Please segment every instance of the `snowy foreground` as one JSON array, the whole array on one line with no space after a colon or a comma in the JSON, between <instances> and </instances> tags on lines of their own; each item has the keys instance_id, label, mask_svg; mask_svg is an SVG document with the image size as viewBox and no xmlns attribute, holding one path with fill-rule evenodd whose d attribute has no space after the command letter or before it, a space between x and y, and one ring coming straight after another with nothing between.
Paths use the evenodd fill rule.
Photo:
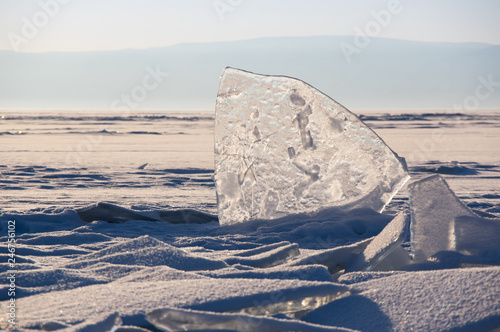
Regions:
<instances>
[{"instance_id":1,"label":"snowy foreground","mask_svg":"<svg viewBox=\"0 0 500 332\"><path fill-rule=\"evenodd\" d=\"M322 218L256 222L221 226L216 218L214 185L211 179L213 157L210 140L213 117L68 117L33 118L20 116L2 124L2 138L10 149L2 153L0 236L3 248L7 248L9 225L15 225L15 266L9 267L7 249L0 253L0 327L7 330L108 331L211 330L266 331L490 331L500 327L500 247L498 153L483 153L498 148L498 117L458 115L414 115L404 117L382 116L366 120L398 154L408 157L412 182L402 189L382 214L369 209L335 210ZM448 142L444 139L412 157L405 147L413 149L410 141L398 146L398 139L411 137L425 143L434 129L441 127L445 137L457 137ZM81 141L95 144L83 153L74 153ZM15 325L9 322L11 300L15 298ZM37 145L39 140L51 142L52 152ZM469 131L475 134L464 138L471 146L455 144ZM13 273L15 277L15 296L8 295ZM475 144L482 136L476 132L487 133L485 140L491 145ZM104 127L97 132L89 131L97 125ZM100 200L114 203L95 206ZM138 122L146 130L137 132Z\"/></svg>"},{"instance_id":2,"label":"snowy foreground","mask_svg":"<svg viewBox=\"0 0 500 332\"><path fill-rule=\"evenodd\" d=\"M189 329L216 329L250 331L340 331L349 330L372 331L446 330L487 331L500 326L500 268L488 266L500 264L500 221L468 215L468 211L452 194L438 175L415 184L414 192L415 202L414 227L431 227L434 221L421 216L435 216L446 210L450 215L443 219L454 227L455 249L441 250L440 246L448 241L449 235L435 234L431 238L419 235L414 240L416 246L425 248L431 257L414 264L401 244L405 241L409 224L408 216L404 211L394 218L368 210L354 211L346 214L339 211L323 220L302 220L220 226L216 221L200 224L175 224L140 220L112 223L100 221L85 224L74 210L56 215L2 215L2 231L6 230L7 220L15 220L17 236L16 311L16 326L25 329L105 331L123 324L153 330L153 326L169 331ZM9 298L6 284L1 291L3 327ZM432 197L438 206L427 206L429 190L438 191L442 197ZM189 221L191 212L187 209L180 219L173 217L173 222ZM2 264L2 279L8 279L7 264ZM195 215L194 221L209 219L210 215ZM147 217L160 219L160 215L150 212ZM116 331L131 331L122 327Z\"/></svg>"}]
</instances>

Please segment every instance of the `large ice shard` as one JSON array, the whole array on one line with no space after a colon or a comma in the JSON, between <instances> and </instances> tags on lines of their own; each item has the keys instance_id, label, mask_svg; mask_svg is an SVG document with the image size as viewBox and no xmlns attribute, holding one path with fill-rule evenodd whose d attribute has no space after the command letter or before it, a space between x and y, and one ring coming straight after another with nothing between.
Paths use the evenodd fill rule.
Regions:
<instances>
[{"instance_id":1,"label":"large ice shard","mask_svg":"<svg viewBox=\"0 0 500 332\"><path fill-rule=\"evenodd\" d=\"M369 271L377 269L385 259L387 260L386 265L391 266L390 270L394 270L399 267L404 266L410 263L410 257L403 248L399 245L405 240L409 223L409 217L406 212L402 212L395 217L370 243L364 251L354 259L352 263L346 270L346 272L357 271Z\"/></svg>"},{"instance_id":2,"label":"large ice shard","mask_svg":"<svg viewBox=\"0 0 500 332\"><path fill-rule=\"evenodd\" d=\"M221 225L260 219L274 219L296 214L312 215L331 207L354 208L371 208L379 212L409 178L404 162L369 128L355 115L333 100L311 86L297 79L281 76L266 76L226 67L222 75L217 96L215 126L215 180L218 199L218 212Z\"/></svg>"},{"instance_id":3,"label":"large ice shard","mask_svg":"<svg viewBox=\"0 0 500 332\"><path fill-rule=\"evenodd\" d=\"M455 239L455 218L462 217L469 217L473 218L477 216L470 210L458 199L442 177L438 175L434 175L413 183L408 186L410 195L410 200L412 212L411 221L411 240L415 263L419 263L424 262L434 255L442 251L451 251L456 249Z\"/></svg>"}]
</instances>

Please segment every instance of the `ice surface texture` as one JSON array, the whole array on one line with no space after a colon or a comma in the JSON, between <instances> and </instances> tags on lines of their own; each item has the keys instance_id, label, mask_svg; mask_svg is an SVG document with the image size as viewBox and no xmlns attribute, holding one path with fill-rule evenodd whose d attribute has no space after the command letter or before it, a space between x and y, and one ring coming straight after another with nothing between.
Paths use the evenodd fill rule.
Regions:
<instances>
[{"instance_id":1,"label":"ice surface texture","mask_svg":"<svg viewBox=\"0 0 500 332\"><path fill-rule=\"evenodd\" d=\"M439 252L455 250L455 235L453 231L455 217L476 217L476 215L471 211L459 200L448 186L443 178L438 175L434 175L409 185L410 198L412 213L411 230L412 244L415 263L425 262L430 257Z\"/></svg>"},{"instance_id":2,"label":"ice surface texture","mask_svg":"<svg viewBox=\"0 0 500 332\"><path fill-rule=\"evenodd\" d=\"M365 207L380 211L409 177L404 162L369 128L355 115L333 100L311 86L299 80L283 76L266 76L226 67L222 75L217 96L215 126L215 180L218 199L218 211L221 224L229 224L259 219L274 219L302 213L311 215L332 207L354 208Z\"/></svg>"},{"instance_id":3,"label":"ice surface texture","mask_svg":"<svg viewBox=\"0 0 500 332\"><path fill-rule=\"evenodd\" d=\"M490 219L477 217L459 216L454 219L455 249L459 252L466 255L472 255L487 256L491 257L496 256L500 259L500 219Z\"/></svg>"}]
</instances>

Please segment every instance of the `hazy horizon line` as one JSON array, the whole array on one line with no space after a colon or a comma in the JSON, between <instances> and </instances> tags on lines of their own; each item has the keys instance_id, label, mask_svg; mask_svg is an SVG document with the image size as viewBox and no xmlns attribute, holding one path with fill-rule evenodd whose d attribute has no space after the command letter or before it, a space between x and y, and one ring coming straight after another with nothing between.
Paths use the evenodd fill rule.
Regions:
<instances>
[{"instance_id":1,"label":"hazy horizon line","mask_svg":"<svg viewBox=\"0 0 500 332\"><path fill-rule=\"evenodd\" d=\"M71 109L67 108L61 109L45 109L41 108L17 109L4 109L0 108L0 113L5 112L31 112L35 111L42 112L63 112L67 111L72 112L98 112L123 113L130 114L137 113L158 112L163 113L186 112L215 112L215 106L214 109L145 109L129 110L125 112L121 110L105 109L79 109L75 108ZM386 112L390 112L415 113L426 112L438 114L471 114L478 111L483 112L489 111L496 112L500 112L500 108L480 108L468 111L466 110L458 111L451 108L450 109L438 108L391 108L348 108L349 111L354 112L377 112L381 113Z\"/></svg>"},{"instance_id":2,"label":"hazy horizon line","mask_svg":"<svg viewBox=\"0 0 500 332\"><path fill-rule=\"evenodd\" d=\"M136 51L158 49L173 47L184 45L203 44L216 44L240 42L257 40L289 38L298 38L302 39L311 38L332 37L351 38L358 37L356 35L311 35L307 36L279 36L261 37L241 39L217 41L213 41L185 42L162 46L155 46L144 48L132 48L106 49L84 50L62 50L40 51L18 51L10 49L0 49L0 51L8 51L16 53L33 54L60 53L81 53L104 52ZM382 37L370 37L370 39L387 40L391 40L409 42L435 44L474 44L490 46L500 46L500 44L494 44L485 42L471 41L463 41L459 42L455 41L430 41L409 39Z\"/></svg>"}]
</instances>

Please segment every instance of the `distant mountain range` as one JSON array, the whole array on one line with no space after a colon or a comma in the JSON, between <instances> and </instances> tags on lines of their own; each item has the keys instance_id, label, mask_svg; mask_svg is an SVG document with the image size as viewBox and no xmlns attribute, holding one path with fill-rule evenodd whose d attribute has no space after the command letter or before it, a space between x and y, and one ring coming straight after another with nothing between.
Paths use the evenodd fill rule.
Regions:
<instances>
[{"instance_id":1,"label":"distant mountain range","mask_svg":"<svg viewBox=\"0 0 500 332\"><path fill-rule=\"evenodd\" d=\"M500 108L500 46L475 43L434 43L372 38L368 45L362 45L351 36L320 36L316 37L279 37L230 42L180 44L176 46L139 50L63 53L17 53L13 51L0 51L0 109L103 109L162 110L213 109L220 75L225 67L229 66L264 74L274 74L296 77L312 85L350 109L415 109L458 110L462 107L471 110L478 108Z\"/></svg>"}]
</instances>

